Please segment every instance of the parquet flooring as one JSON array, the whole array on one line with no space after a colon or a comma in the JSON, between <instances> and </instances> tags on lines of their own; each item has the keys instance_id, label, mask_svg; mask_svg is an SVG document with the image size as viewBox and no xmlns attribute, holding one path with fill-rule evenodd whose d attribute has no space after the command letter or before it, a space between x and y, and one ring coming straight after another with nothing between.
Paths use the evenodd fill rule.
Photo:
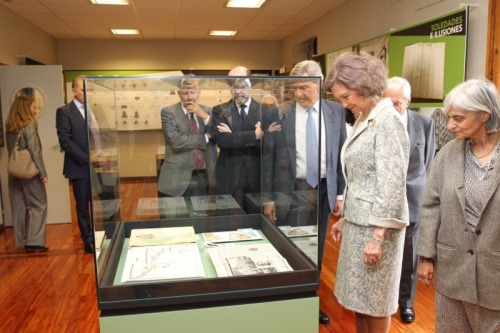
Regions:
<instances>
[{"instance_id":1,"label":"parquet flooring","mask_svg":"<svg viewBox=\"0 0 500 333\"><path fill-rule=\"evenodd\" d=\"M12 228L8 227L0 233L0 332L5 333L65 333L99 333L99 314L97 303L93 255L84 254L76 222L76 218L73 210L72 223L47 226L47 244L50 248L50 252L43 254L26 254L24 250L15 248L13 237ZM336 301L332 291L335 280L336 263L338 252L338 245L327 239L319 293L322 310L329 314L331 321L329 325L320 325L319 333L329 333L334 332L355 333L354 315L350 312L342 308ZM393 315L391 333L426 333L434 331L434 289L419 285L415 303L416 321L410 325L403 324L399 319L398 314ZM132 216L138 198L156 196L156 187L154 182L132 181L124 182L120 189L122 201L122 216Z\"/></svg>"}]
</instances>

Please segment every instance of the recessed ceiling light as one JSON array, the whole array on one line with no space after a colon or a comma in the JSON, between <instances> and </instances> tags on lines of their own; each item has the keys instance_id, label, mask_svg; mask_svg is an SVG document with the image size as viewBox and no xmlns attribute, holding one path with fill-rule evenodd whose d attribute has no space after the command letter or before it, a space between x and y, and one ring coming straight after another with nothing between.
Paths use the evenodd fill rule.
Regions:
<instances>
[{"instance_id":1,"label":"recessed ceiling light","mask_svg":"<svg viewBox=\"0 0 500 333\"><path fill-rule=\"evenodd\" d=\"M111 29L112 33L116 35L137 35L140 33L139 30L135 29Z\"/></svg>"},{"instance_id":2,"label":"recessed ceiling light","mask_svg":"<svg viewBox=\"0 0 500 333\"><path fill-rule=\"evenodd\" d=\"M210 35L213 36L233 36L238 32L236 31L217 30L212 30L211 32L210 30Z\"/></svg>"},{"instance_id":3,"label":"recessed ceiling light","mask_svg":"<svg viewBox=\"0 0 500 333\"><path fill-rule=\"evenodd\" d=\"M101 5L129 5L129 4L128 0L89 0L92 2L90 3Z\"/></svg>"},{"instance_id":4,"label":"recessed ceiling light","mask_svg":"<svg viewBox=\"0 0 500 333\"><path fill-rule=\"evenodd\" d=\"M229 0L226 5L226 7L233 8L260 8L266 0Z\"/></svg>"}]
</instances>

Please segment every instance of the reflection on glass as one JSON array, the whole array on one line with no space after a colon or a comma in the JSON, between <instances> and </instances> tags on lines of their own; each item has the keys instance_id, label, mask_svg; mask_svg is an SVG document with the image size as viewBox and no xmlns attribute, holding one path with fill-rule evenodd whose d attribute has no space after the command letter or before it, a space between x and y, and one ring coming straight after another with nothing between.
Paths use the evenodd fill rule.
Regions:
<instances>
[{"instance_id":1,"label":"reflection on glass","mask_svg":"<svg viewBox=\"0 0 500 333\"><path fill-rule=\"evenodd\" d=\"M252 285L253 279L245 279L236 284L219 283L216 278L224 276L233 278L269 274L286 274L272 283L297 286L303 283L313 286L317 281L316 262L317 252L317 189L295 187L293 163L284 159L293 147L287 142L285 121L293 106L293 94L290 90L290 79L270 77L153 77L86 78L87 110L95 123L89 130L91 159L92 207L96 244L100 250L97 262L101 302L113 304L117 299L141 299L169 297L182 288L172 287L178 278L193 282L188 291L203 294L203 281L211 279L212 287L223 297L237 291L228 288L264 289L272 286ZM133 236L139 229L166 243L134 246ZM171 243L172 234L190 227L196 237L182 244ZM276 204L277 218L273 221L264 215L263 208L270 200ZM124 287L129 293L112 294L113 286ZM226 246L238 246L238 251L225 250ZM189 269L183 269L187 261L193 261ZM173 302L182 301L182 297L176 297ZM297 272L306 275L295 278ZM167 267L177 267L174 272Z\"/></svg>"},{"instance_id":2,"label":"reflection on glass","mask_svg":"<svg viewBox=\"0 0 500 333\"><path fill-rule=\"evenodd\" d=\"M35 101L36 112L36 116L39 117L44 111L45 104L45 100L41 92L41 91L36 88L30 87L26 87L21 89L16 92L15 97L20 96L30 96L34 97Z\"/></svg>"}]
</instances>

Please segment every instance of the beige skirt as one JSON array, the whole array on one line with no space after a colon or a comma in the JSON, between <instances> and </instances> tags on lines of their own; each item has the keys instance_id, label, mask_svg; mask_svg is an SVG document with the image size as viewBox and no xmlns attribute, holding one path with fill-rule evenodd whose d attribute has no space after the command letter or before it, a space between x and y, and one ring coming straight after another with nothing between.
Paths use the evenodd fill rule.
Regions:
<instances>
[{"instance_id":1,"label":"beige skirt","mask_svg":"<svg viewBox=\"0 0 500 333\"><path fill-rule=\"evenodd\" d=\"M390 229L386 234L384 241L381 261L374 265L366 265L363 261L364 248L373 235L373 227L361 226L345 221L343 227L342 239L338 262L334 293L341 305L347 309L374 317L386 317L395 313L398 308L398 298L404 242L405 230Z\"/></svg>"}]
</instances>

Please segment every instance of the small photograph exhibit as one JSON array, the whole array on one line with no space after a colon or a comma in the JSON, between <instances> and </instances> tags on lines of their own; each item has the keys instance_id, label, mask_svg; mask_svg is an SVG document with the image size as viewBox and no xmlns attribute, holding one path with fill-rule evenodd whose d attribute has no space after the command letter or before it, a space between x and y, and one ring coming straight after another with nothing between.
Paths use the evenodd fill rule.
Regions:
<instances>
[{"instance_id":1,"label":"small photograph exhibit","mask_svg":"<svg viewBox=\"0 0 500 333\"><path fill-rule=\"evenodd\" d=\"M318 229L316 225L307 225L305 226L279 226L279 228L286 236L290 238L295 237L299 237L316 236L318 232Z\"/></svg>"},{"instance_id":2,"label":"small photograph exhibit","mask_svg":"<svg viewBox=\"0 0 500 333\"><path fill-rule=\"evenodd\" d=\"M136 247L179 244L184 243L196 243L196 238L194 229L191 225L187 227L177 227L155 228L132 229L129 242L129 248Z\"/></svg>"},{"instance_id":3,"label":"small photograph exhibit","mask_svg":"<svg viewBox=\"0 0 500 333\"><path fill-rule=\"evenodd\" d=\"M310 259L316 264L317 264L318 254L318 244L317 237L308 237L306 238L292 238L293 243Z\"/></svg>"},{"instance_id":4,"label":"small photograph exhibit","mask_svg":"<svg viewBox=\"0 0 500 333\"><path fill-rule=\"evenodd\" d=\"M95 231L94 233L95 243L95 247L96 251L100 251L104 242L105 238L105 231Z\"/></svg>"},{"instance_id":5,"label":"small photograph exhibit","mask_svg":"<svg viewBox=\"0 0 500 333\"><path fill-rule=\"evenodd\" d=\"M186 243L182 244L138 247L129 248L124 266L121 283L147 281L198 278L205 277L205 273L201 257L196 243Z\"/></svg>"},{"instance_id":6,"label":"small photograph exhibit","mask_svg":"<svg viewBox=\"0 0 500 333\"><path fill-rule=\"evenodd\" d=\"M96 259L98 259L100 255L106 237L105 235L105 231L95 231L94 234L95 247Z\"/></svg>"},{"instance_id":7,"label":"small photograph exhibit","mask_svg":"<svg viewBox=\"0 0 500 333\"><path fill-rule=\"evenodd\" d=\"M280 206L297 205L296 199L294 195L288 195L284 193L280 192L273 193L262 193L264 194L256 193L249 193L245 194L246 200L250 203L255 207L262 207L263 198L267 198L272 198L272 200L276 206ZM266 200L264 199L264 204Z\"/></svg>"},{"instance_id":8,"label":"small photograph exhibit","mask_svg":"<svg viewBox=\"0 0 500 333\"><path fill-rule=\"evenodd\" d=\"M135 215L139 218L145 218L157 215L159 214L170 217L187 217L189 214L185 199L182 197L164 197L160 198L154 197L147 197L143 198L140 198L138 202Z\"/></svg>"},{"instance_id":9,"label":"small photograph exhibit","mask_svg":"<svg viewBox=\"0 0 500 333\"><path fill-rule=\"evenodd\" d=\"M191 196L190 199L194 216L211 216L224 214L225 215L232 215L245 213L244 212L235 199L230 195L207 195L205 196Z\"/></svg>"},{"instance_id":10,"label":"small photograph exhibit","mask_svg":"<svg viewBox=\"0 0 500 333\"><path fill-rule=\"evenodd\" d=\"M193 208L193 210L198 211L215 210L240 208L238 204L234 198L230 195L213 195L211 196L192 196L191 201Z\"/></svg>"},{"instance_id":11,"label":"small photograph exhibit","mask_svg":"<svg viewBox=\"0 0 500 333\"><path fill-rule=\"evenodd\" d=\"M258 231L254 229L250 228L242 228L244 229L239 229L231 231L211 232L206 233L202 233L202 236L205 243L210 243L215 244L213 243L235 242L255 240L262 240L262 237Z\"/></svg>"},{"instance_id":12,"label":"small photograph exhibit","mask_svg":"<svg viewBox=\"0 0 500 333\"><path fill-rule=\"evenodd\" d=\"M226 247L218 247L206 249L219 277L240 276L260 274L265 274L292 271L293 270L284 257L270 244L259 244L257 245L246 245Z\"/></svg>"}]
</instances>

